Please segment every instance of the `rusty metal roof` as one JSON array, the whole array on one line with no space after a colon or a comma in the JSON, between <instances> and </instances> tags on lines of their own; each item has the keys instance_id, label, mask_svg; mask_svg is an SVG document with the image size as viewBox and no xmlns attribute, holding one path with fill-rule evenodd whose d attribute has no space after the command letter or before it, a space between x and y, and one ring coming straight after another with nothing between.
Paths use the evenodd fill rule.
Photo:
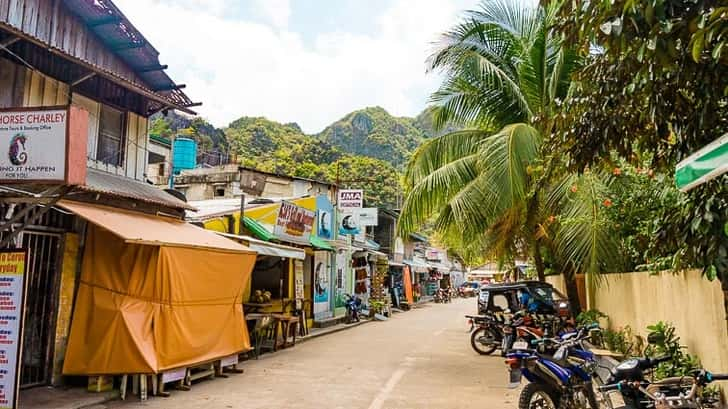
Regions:
<instances>
[{"instance_id":1,"label":"rusty metal roof","mask_svg":"<svg viewBox=\"0 0 728 409\"><path fill-rule=\"evenodd\" d=\"M89 168L87 172L86 184L78 188L87 192L102 193L108 195L132 199L176 209L195 210L197 209L185 202L180 200L155 186L124 177Z\"/></svg>"},{"instance_id":2,"label":"rusty metal roof","mask_svg":"<svg viewBox=\"0 0 728 409\"><path fill-rule=\"evenodd\" d=\"M159 60L159 53L110 0L63 0L64 4L85 23L90 30L94 32L105 45L131 68L142 80L149 90L163 96L171 102L182 107L188 107L196 105L189 98L165 72Z\"/></svg>"}]
</instances>

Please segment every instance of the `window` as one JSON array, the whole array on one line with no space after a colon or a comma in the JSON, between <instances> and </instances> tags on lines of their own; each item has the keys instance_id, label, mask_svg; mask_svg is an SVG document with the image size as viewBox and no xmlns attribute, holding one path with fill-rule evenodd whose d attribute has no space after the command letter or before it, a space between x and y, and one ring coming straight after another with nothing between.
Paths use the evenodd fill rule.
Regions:
<instances>
[{"instance_id":1,"label":"window","mask_svg":"<svg viewBox=\"0 0 728 409\"><path fill-rule=\"evenodd\" d=\"M124 113L109 107L105 105L101 105L99 124L99 130L96 159L101 162L117 166L121 165L124 158L123 145Z\"/></svg>"},{"instance_id":2,"label":"window","mask_svg":"<svg viewBox=\"0 0 728 409\"><path fill-rule=\"evenodd\" d=\"M251 277L252 282L251 287L253 296L257 290L263 292L267 291L271 293L272 298L277 299L288 298L288 259L271 256L258 256Z\"/></svg>"},{"instance_id":3,"label":"window","mask_svg":"<svg viewBox=\"0 0 728 409\"><path fill-rule=\"evenodd\" d=\"M215 197L224 197L225 195L225 189L223 188L215 188Z\"/></svg>"}]
</instances>

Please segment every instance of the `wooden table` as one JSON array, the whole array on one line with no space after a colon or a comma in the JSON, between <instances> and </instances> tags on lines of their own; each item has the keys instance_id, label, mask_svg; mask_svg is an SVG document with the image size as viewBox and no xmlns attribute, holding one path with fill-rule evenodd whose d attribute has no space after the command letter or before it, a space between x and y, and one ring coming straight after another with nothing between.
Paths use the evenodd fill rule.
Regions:
<instances>
[{"instance_id":1,"label":"wooden table","mask_svg":"<svg viewBox=\"0 0 728 409\"><path fill-rule=\"evenodd\" d=\"M245 312L256 313L262 312L265 308L273 307L273 303L243 303L243 305Z\"/></svg>"},{"instance_id":2,"label":"wooden table","mask_svg":"<svg viewBox=\"0 0 728 409\"><path fill-rule=\"evenodd\" d=\"M282 343L278 345L278 337L276 333L275 348L274 350L280 346L281 349L294 346L296 339L296 334L298 329L298 325L300 321L300 316L287 316L280 314L273 314L274 319L276 319L280 323L281 327ZM288 340L292 330L293 334L293 338L292 343L288 341Z\"/></svg>"}]
</instances>

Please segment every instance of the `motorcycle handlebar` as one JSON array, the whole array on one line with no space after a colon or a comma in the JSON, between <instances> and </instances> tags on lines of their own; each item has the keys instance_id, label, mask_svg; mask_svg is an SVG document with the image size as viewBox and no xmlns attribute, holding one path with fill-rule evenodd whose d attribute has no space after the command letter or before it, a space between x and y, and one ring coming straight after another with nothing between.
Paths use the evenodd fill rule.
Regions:
<instances>
[{"instance_id":1,"label":"motorcycle handlebar","mask_svg":"<svg viewBox=\"0 0 728 409\"><path fill-rule=\"evenodd\" d=\"M617 384L603 385L598 387L598 390L601 392L607 392L621 389L621 383L615 383Z\"/></svg>"},{"instance_id":2,"label":"motorcycle handlebar","mask_svg":"<svg viewBox=\"0 0 728 409\"><path fill-rule=\"evenodd\" d=\"M728 374L712 374L711 372L710 380L713 381L728 380Z\"/></svg>"}]
</instances>

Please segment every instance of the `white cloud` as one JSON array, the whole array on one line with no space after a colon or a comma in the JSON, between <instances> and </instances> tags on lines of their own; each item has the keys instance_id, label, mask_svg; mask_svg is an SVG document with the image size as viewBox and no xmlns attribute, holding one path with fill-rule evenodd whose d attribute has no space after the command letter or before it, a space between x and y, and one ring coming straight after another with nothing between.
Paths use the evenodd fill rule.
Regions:
<instances>
[{"instance_id":1,"label":"white cloud","mask_svg":"<svg viewBox=\"0 0 728 409\"><path fill-rule=\"evenodd\" d=\"M304 43L301 33L291 32L288 25L291 9L287 0L256 0L265 7L256 10L266 17L265 22L237 20L225 16L224 9L233 7L234 0L156 0L149 2L134 0L116 0L117 4L161 53L161 62L170 66L169 73L176 82L187 84L186 92L195 100L204 102L198 112L218 126L224 126L241 116L263 116L282 122L298 122L306 132L315 133L352 110L379 104L395 115L415 115L424 108L426 95L437 87L438 77L425 75L424 61L437 34L454 24L460 9L474 5L476 0L393 0L374 22L370 35L348 33L345 26L336 32L318 33L313 43ZM198 7L203 2L209 6L204 8Z\"/></svg>"}]
</instances>

